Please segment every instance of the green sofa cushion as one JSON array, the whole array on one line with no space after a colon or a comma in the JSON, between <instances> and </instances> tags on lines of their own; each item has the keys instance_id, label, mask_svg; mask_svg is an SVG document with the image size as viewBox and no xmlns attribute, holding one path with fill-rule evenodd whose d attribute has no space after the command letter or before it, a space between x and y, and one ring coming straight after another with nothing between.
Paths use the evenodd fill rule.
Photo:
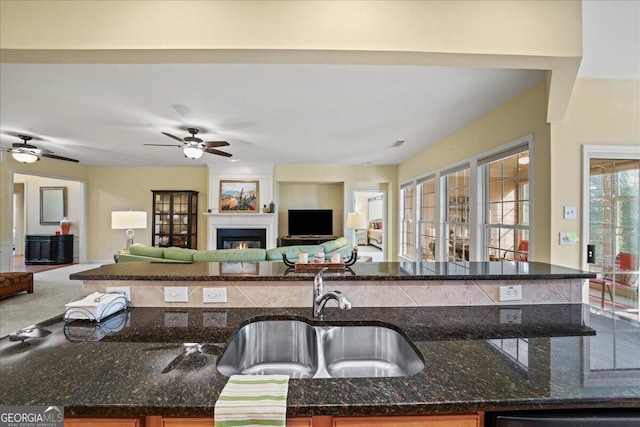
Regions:
<instances>
[{"instance_id":1,"label":"green sofa cushion","mask_svg":"<svg viewBox=\"0 0 640 427\"><path fill-rule=\"evenodd\" d=\"M282 253L286 253L289 260L293 261L297 260L300 253L308 253L311 260L316 252L325 252L325 258L329 257L331 252L339 252L343 256L349 256L352 248L347 239L341 237L334 240L325 242L319 245L298 245L273 248L268 250L255 248L247 249L199 250L174 247L164 248L155 247L137 243L131 246L128 254L116 254L117 262L131 262L135 261L148 262L237 262L274 261L282 261Z\"/></svg>"},{"instance_id":2,"label":"green sofa cushion","mask_svg":"<svg viewBox=\"0 0 640 427\"><path fill-rule=\"evenodd\" d=\"M292 246L286 246L269 249L266 254L266 259L270 261L282 261L282 253L286 253L289 260L293 261L298 259L299 253L305 252L309 254L309 258L313 260L314 252L324 252L323 246L317 245L294 245Z\"/></svg>"},{"instance_id":3,"label":"green sofa cushion","mask_svg":"<svg viewBox=\"0 0 640 427\"><path fill-rule=\"evenodd\" d=\"M143 262L166 263L190 263L193 261L182 261L162 258L154 257L150 257L138 255L134 255L123 253L119 254L116 254L117 263L134 262Z\"/></svg>"},{"instance_id":4,"label":"green sofa cushion","mask_svg":"<svg viewBox=\"0 0 640 427\"><path fill-rule=\"evenodd\" d=\"M151 246L149 246L139 243L134 243L136 244L131 245L129 249L129 254L133 255L137 255L141 256L159 258L164 258L164 250L165 249Z\"/></svg>"},{"instance_id":5,"label":"green sofa cushion","mask_svg":"<svg viewBox=\"0 0 640 427\"><path fill-rule=\"evenodd\" d=\"M164 258L166 259L182 261L187 261L192 262L194 254L199 251L192 249L183 248L175 247L170 247L164 249Z\"/></svg>"},{"instance_id":6,"label":"green sofa cushion","mask_svg":"<svg viewBox=\"0 0 640 427\"><path fill-rule=\"evenodd\" d=\"M227 249L215 250L199 251L193 255L193 261L198 262L219 262L232 261L236 262L251 261L265 261L266 249L260 249L252 248L250 249Z\"/></svg>"},{"instance_id":7,"label":"green sofa cushion","mask_svg":"<svg viewBox=\"0 0 640 427\"><path fill-rule=\"evenodd\" d=\"M339 238L325 242L321 243L320 246L322 246L325 253L330 253L341 249L344 247L349 245L349 243L347 239L343 237L339 237Z\"/></svg>"}]
</instances>

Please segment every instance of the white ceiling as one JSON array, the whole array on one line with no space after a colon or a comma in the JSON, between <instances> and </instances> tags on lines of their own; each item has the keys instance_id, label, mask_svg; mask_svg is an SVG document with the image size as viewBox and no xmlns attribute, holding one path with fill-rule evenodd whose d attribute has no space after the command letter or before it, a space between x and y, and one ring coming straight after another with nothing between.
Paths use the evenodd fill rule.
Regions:
<instances>
[{"instance_id":1,"label":"white ceiling","mask_svg":"<svg viewBox=\"0 0 640 427\"><path fill-rule=\"evenodd\" d=\"M527 71L411 66L211 64L2 64L0 69L2 97L0 101L2 146L20 141L13 134L24 133L40 137L33 145L53 150L55 154L79 159L83 165L119 166L179 166L230 161L225 158L208 154L196 161L186 159L178 147L148 147L142 143L176 144L161 131L182 137L188 135L185 129L191 126L203 129L199 136L206 140L227 140L231 145L225 148L238 162L285 164L397 164L542 80L544 72ZM400 149L391 147L398 139L406 142Z\"/></svg>"},{"instance_id":2,"label":"white ceiling","mask_svg":"<svg viewBox=\"0 0 640 427\"><path fill-rule=\"evenodd\" d=\"M162 131L185 137L187 127L199 127L204 140L227 140L231 145L222 149L233 155L232 159L242 163L376 165L398 164L544 79L543 71L411 66L228 64L0 64L0 144L6 148L19 141L15 134L35 135L34 145L51 150L58 155L75 158L85 165L108 166L185 166L229 162L227 158L206 154L199 161L186 159L178 147L149 147L142 144L175 144ZM640 2L583 2L585 50L580 77L638 78L640 43L637 38ZM611 46L616 46L615 59L610 59ZM605 17L609 24L603 26L597 17ZM406 141L401 147L393 148L395 141ZM615 26L619 31L606 31Z\"/></svg>"}]
</instances>

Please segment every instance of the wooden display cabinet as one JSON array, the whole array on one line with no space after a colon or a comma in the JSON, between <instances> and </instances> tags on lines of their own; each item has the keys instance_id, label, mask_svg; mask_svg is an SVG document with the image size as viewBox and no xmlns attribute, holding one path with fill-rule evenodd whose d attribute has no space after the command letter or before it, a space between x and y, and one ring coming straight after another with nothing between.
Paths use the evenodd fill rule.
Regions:
<instances>
[{"instance_id":1,"label":"wooden display cabinet","mask_svg":"<svg viewBox=\"0 0 640 427\"><path fill-rule=\"evenodd\" d=\"M152 218L152 246L167 247L197 248L197 218L198 192L190 190L177 191L173 190L152 190L153 195Z\"/></svg>"}]
</instances>

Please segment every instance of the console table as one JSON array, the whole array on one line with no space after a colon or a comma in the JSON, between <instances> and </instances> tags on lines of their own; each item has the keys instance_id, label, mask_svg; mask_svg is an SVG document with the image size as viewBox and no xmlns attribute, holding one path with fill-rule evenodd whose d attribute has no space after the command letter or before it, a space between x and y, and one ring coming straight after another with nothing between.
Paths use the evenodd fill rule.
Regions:
<instances>
[{"instance_id":1,"label":"console table","mask_svg":"<svg viewBox=\"0 0 640 427\"><path fill-rule=\"evenodd\" d=\"M25 264L62 264L73 263L73 235L25 235Z\"/></svg>"},{"instance_id":2,"label":"console table","mask_svg":"<svg viewBox=\"0 0 640 427\"><path fill-rule=\"evenodd\" d=\"M293 235L289 236L284 236L280 237L280 246L305 245L318 245L324 242L337 239L339 236L331 235Z\"/></svg>"}]
</instances>

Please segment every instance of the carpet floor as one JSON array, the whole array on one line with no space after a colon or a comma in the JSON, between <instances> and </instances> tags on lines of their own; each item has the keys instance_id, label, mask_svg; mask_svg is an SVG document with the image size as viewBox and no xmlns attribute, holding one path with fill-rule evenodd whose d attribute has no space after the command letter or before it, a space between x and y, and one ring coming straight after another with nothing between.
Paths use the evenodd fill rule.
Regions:
<instances>
[{"instance_id":1,"label":"carpet floor","mask_svg":"<svg viewBox=\"0 0 640 427\"><path fill-rule=\"evenodd\" d=\"M42 272L34 273L34 292L30 294L23 292L7 298L0 300L0 338L8 335L13 332L63 314L66 304L75 299L82 297L82 282L69 280L70 274L98 267L102 264L74 264L69 266Z\"/></svg>"}]
</instances>

